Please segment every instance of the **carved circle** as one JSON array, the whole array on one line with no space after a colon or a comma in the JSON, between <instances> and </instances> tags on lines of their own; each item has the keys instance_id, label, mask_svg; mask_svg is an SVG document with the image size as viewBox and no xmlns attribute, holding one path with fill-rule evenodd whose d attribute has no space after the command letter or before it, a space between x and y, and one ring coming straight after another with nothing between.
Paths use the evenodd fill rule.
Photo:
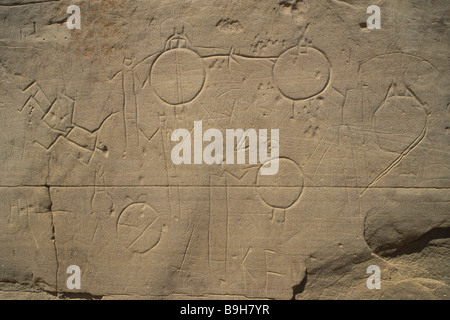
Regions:
<instances>
[{"instance_id":1,"label":"carved circle","mask_svg":"<svg viewBox=\"0 0 450 320\"><path fill-rule=\"evenodd\" d=\"M274 208L286 209L292 206L299 198L303 190L303 175L298 165L292 160L285 158L281 158L278 160L274 159L262 165L258 171L257 180L257 185L260 197L268 205ZM278 172L274 175L261 175L261 169L273 165L272 161L279 161L279 167Z\"/></svg>"},{"instance_id":2,"label":"carved circle","mask_svg":"<svg viewBox=\"0 0 450 320\"><path fill-rule=\"evenodd\" d=\"M329 82L330 78L330 66L327 59L323 53L312 47L308 47L305 52L301 52L299 47L294 47L289 49L279 56L274 66L273 71L274 80L280 91L284 96L292 100L301 100L310 98L319 94L325 89Z\"/></svg>"},{"instance_id":3,"label":"carved circle","mask_svg":"<svg viewBox=\"0 0 450 320\"><path fill-rule=\"evenodd\" d=\"M373 117L373 129L375 133L379 147L384 150L392 152L401 152L407 149L421 134L426 126L427 116L423 107L419 104L417 100L409 96L392 96L385 101L375 113Z\"/></svg>"},{"instance_id":4,"label":"carved circle","mask_svg":"<svg viewBox=\"0 0 450 320\"><path fill-rule=\"evenodd\" d=\"M162 225L157 212L148 205L144 203L132 203L123 210L119 217L117 224L117 235L126 248L133 253L144 253L150 250L156 246L160 240L162 229Z\"/></svg>"},{"instance_id":5,"label":"carved circle","mask_svg":"<svg viewBox=\"0 0 450 320\"><path fill-rule=\"evenodd\" d=\"M202 89L206 78L206 72L204 64L201 58L194 51L184 48L177 48L166 51L160 55L154 63L151 70L151 84L153 89L160 99L169 104L176 105L192 101L198 95Z\"/></svg>"}]
</instances>

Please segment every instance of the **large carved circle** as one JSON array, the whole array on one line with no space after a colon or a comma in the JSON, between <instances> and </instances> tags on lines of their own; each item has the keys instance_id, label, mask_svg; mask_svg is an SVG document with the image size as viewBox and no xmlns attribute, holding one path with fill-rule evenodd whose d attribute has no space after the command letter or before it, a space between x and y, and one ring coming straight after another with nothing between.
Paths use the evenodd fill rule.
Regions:
<instances>
[{"instance_id":1,"label":"large carved circle","mask_svg":"<svg viewBox=\"0 0 450 320\"><path fill-rule=\"evenodd\" d=\"M153 89L160 99L169 104L176 105L192 101L200 92L204 84L206 76L206 72L203 61L196 53L191 50L183 48L175 48L167 51L160 55L154 63L151 70L151 84Z\"/></svg>"},{"instance_id":2,"label":"large carved circle","mask_svg":"<svg viewBox=\"0 0 450 320\"><path fill-rule=\"evenodd\" d=\"M301 100L310 98L319 94L325 89L329 82L330 78L330 67L327 59L323 53L312 47L308 47L305 52L301 52L297 46L289 49L279 56L273 69L273 73L274 79L278 88L283 95L292 100Z\"/></svg>"}]
</instances>

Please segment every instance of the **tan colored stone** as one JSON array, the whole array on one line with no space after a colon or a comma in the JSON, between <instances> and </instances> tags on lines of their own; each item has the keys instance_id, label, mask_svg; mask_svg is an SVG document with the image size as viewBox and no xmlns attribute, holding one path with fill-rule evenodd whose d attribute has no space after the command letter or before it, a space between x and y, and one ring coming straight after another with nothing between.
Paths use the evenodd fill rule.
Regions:
<instances>
[{"instance_id":1,"label":"tan colored stone","mask_svg":"<svg viewBox=\"0 0 450 320\"><path fill-rule=\"evenodd\" d=\"M369 1L255 0L235 1L183 0L145 1L118 0L102 1L27 1L4 0L0 6L0 298L11 299L208 299L400 299L404 298L449 299L450 184L449 31L449 1ZM246 164L188 164L174 165L170 153L178 142L170 139L176 129L187 129L191 134L193 160L196 121L202 121L202 130L219 129L225 142L227 129L279 130L279 169L276 175L263 175L261 169L269 164L249 163L246 150ZM381 30L369 30L366 25L368 5L381 7ZM71 4L80 5L81 29L68 30L66 9ZM381 271L381 289L369 290L366 285L368 266L377 264ZM67 268L73 264L81 268L81 290L67 288ZM236 156L242 149L253 150L249 140L231 152ZM277 141L268 139L268 150L275 150ZM203 140L201 151L210 143Z\"/></svg>"}]
</instances>

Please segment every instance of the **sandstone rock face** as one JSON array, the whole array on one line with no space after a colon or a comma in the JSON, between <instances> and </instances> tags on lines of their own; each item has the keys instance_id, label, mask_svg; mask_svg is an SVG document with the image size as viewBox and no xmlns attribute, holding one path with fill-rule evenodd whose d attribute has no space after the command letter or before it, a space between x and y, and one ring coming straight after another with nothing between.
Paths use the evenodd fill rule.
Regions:
<instances>
[{"instance_id":1,"label":"sandstone rock face","mask_svg":"<svg viewBox=\"0 0 450 320\"><path fill-rule=\"evenodd\" d=\"M201 0L64 0L58 1L0 0L0 298L50 299L61 298L227 299L236 298L311 299L446 299L450 294L450 147L449 1L269 0L221 1ZM381 29L369 29L367 9L372 4L381 9ZM80 7L80 28L68 29L69 5ZM80 288L69 288L67 267L76 265L80 271ZM368 266L378 266L381 288L369 288ZM248 135L235 140L230 131L239 129ZM184 160L178 165L173 155Z\"/></svg>"}]
</instances>

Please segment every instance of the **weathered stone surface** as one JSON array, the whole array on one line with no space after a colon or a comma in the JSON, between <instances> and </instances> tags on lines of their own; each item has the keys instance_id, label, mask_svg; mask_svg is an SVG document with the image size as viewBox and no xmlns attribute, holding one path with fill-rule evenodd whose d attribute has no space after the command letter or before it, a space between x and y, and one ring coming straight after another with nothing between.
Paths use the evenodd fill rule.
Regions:
<instances>
[{"instance_id":1,"label":"weathered stone surface","mask_svg":"<svg viewBox=\"0 0 450 320\"><path fill-rule=\"evenodd\" d=\"M48 299L63 298L224 299L247 298L304 299L397 299L406 298L447 299L450 293L450 164L448 159L450 142L449 1L376 1L248 0L244 1L176 0L154 1L122 0L60 1L0 0L0 298ZM259 142L265 129L271 137L265 147L277 149L272 130L279 130L279 167L276 175L263 175L263 169L274 163L250 163L251 139L231 151L233 157L246 150L246 163L230 163L226 152L226 129L254 129ZM223 164L196 163L196 135L200 120L203 133L214 128L223 134ZM176 129L188 129L192 142L192 164L175 164L170 155L178 143L170 137ZM381 30L368 30L366 9L372 4L381 7ZM67 268L73 264L81 268L81 289L71 289L66 286ZM381 269L381 290L367 288L367 268L373 264ZM67 29L68 6L77 4L81 10L81 29Z\"/></svg>"}]
</instances>

